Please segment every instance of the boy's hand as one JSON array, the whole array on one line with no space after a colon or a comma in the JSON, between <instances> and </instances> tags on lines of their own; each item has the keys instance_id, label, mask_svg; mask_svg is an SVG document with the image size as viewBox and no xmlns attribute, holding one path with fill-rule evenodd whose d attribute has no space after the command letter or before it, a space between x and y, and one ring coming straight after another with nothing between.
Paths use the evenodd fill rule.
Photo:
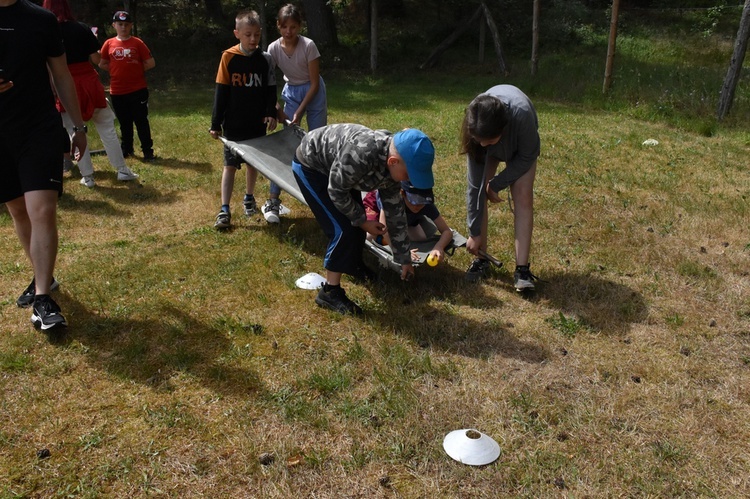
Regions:
<instances>
[{"instance_id":1,"label":"boy's hand","mask_svg":"<svg viewBox=\"0 0 750 499\"><path fill-rule=\"evenodd\" d=\"M438 264L439 263L444 261L444 252L438 249L434 249L429 253L428 258L432 257L436 259L437 259Z\"/></svg>"},{"instance_id":2,"label":"boy's hand","mask_svg":"<svg viewBox=\"0 0 750 499\"><path fill-rule=\"evenodd\" d=\"M387 232L387 228L385 224L380 223L379 221L373 220L367 220L360 225L360 228L366 232L374 236L383 235Z\"/></svg>"},{"instance_id":3,"label":"boy's hand","mask_svg":"<svg viewBox=\"0 0 750 499\"><path fill-rule=\"evenodd\" d=\"M220 135L220 131L210 129L209 132L209 133L213 139L217 140L218 139Z\"/></svg>"},{"instance_id":4,"label":"boy's hand","mask_svg":"<svg viewBox=\"0 0 750 499\"><path fill-rule=\"evenodd\" d=\"M263 122L267 124L267 129L268 131L272 131L276 129L278 123L276 119L272 117L266 117Z\"/></svg>"},{"instance_id":5,"label":"boy's hand","mask_svg":"<svg viewBox=\"0 0 750 499\"><path fill-rule=\"evenodd\" d=\"M401 269L402 269L401 274L401 279L404 281L409 281L413 278L415 274L413 265L411 264L402 264Z\"/></svg>"}]
</instances>

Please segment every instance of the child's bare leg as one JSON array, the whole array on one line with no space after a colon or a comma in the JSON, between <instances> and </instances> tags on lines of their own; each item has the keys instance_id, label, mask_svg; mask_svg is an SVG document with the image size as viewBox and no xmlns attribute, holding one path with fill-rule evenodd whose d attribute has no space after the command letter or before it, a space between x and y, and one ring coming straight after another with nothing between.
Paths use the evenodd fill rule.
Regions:
<instances>
[{"instance_id":1,"label":"child's bare leg","mask_svg":"<svg viewBox=\"0 0 750 499\"><path fill-rule=\"evenodd\" d=\"M221 190L221 200L222 206L229 206L233 189L235 176L237 169L232 166L224 166L222 175Z\"/></svg>"},{"instance_id":2,"label":"child's bare leg","mask_svg":"<svg viewBox=\"0 0 750 499\"><path fill-rule=\"evenodd\" d=\"M254 192L257 180L257 176L258 174L256 169L248 165L246 169L246 194L254 195Z\"/></svg>"},{"instance_id":3,"label":"child's bare leg","mask_svg":"<svg viewBox=\"0 0 750 499\"><path fill-rule=\"evenodd\" d=\"M328 270L326 272L326 279L328 285L335 286L341 285L340 284L342 273L338 272L335 272Z\"/></svg>"},{"instance_id":4,"label":"child's bare leg","mask_svg":"<svg viewBox=\"0 0 750 499\"><path fill-rule=\"evenodd\" d=\"M516 265L528 265L530 252L533 228L533 186L535 177L536 163L530 170L514 183L511 187L511 194L513 198L514 208L514 225L515 239Z\"/></svg>"}]
</instances>

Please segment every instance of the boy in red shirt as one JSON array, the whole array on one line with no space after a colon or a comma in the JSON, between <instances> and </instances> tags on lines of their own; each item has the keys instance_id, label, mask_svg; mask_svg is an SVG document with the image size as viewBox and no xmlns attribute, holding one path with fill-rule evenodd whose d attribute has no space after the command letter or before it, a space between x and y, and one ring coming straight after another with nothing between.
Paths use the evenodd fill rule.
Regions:
<instances>
[{"instance_id":1,"label":"boy in red shirt","mask_svg":"<svg viewBox=\"0 0 750 499\"><path fill-rule=\"evenodd\" d=\"M155 67L155 61L149 49L141 39L131 35L133 25L131 15L125 11L117 11L113 17L113 26L117 32L116 36L105 41L101 49L100 68L110 73L110 93L113 108L120 124L121 136L121 146L124 157L132 156L134 152L133 143L133 125L135 124L143 153L144 162L155 159L148 115L148 102L149 94L145 77L145 72Z\"/></svg>"}]
</instances>

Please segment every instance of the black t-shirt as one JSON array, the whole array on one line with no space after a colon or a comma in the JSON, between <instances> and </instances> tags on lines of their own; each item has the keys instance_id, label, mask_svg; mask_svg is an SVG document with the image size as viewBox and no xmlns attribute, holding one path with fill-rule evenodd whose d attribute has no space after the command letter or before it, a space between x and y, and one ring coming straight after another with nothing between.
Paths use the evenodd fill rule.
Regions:
<instances>
[{"instance_id":1,"label":"black t-shirt","mask_svg":"<svg viewBox=\"0 0 750 499\"><path fill-rule=\"evenodd\" d=\"M51 12L36 5L27 0L18 0L14 4L7 7L0 7L0 67L4 70L3 79L14 84L8 91L0 93L0 133L10 130L17 131L50 118L54 119L57 114L54 103L54 98L49 79L46 62L48 57L57 57L65 53L62 37L56 18Z\"/></svg>"},{"instance_id":2,"label":"black t-shirt","mask_svg":"<svg viewBox=\"0 0 750 499\"><path fill-rule=\"evenodd\" d=\"M74 21L67 21L60 24L65 47L67 64L71 64L89 61L89 56L100 49L100 45L96 37L88 26L80 22Z\"/></svg>"},{"instance_id":3,"label":"black t-shirt","mask_svg":"<svg viewBox=\"0 0 750 499\"><path fill-rule=\"evenodd\" d=\"M434 221L436 219L441 215L437 207L433 204L427 204L417 213L413 213L410 209L406 208L405 210L407 218L407 224L410 228L419 225L424 216Z\"/></svg>"}]
</instances>

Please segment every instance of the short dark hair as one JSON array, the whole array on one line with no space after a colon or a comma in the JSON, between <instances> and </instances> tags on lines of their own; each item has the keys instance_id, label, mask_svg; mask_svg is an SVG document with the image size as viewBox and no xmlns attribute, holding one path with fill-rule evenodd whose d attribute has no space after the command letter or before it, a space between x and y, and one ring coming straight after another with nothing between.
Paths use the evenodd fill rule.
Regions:
<instances>
[{"instance_id":1,"label":"short dark hair","mask_svg":"<svg viewBox=\"0 0 750 499\"><path fill-rule=\"evenodd\" d=\"M242 24L246 24L250 26L261 26L260 17L256 11L252 10L241 10L237 15L235 19L235 30Z\"/></svg>"},{"instance_id":2,"label":"short dark hair","mask_svg":"<svg viewBox=\"0 0 750 499\"><path fill-rule=\"evenodd\" d=\"M488 94L479 94L469 105L466 109L461 131L461 152L469 155L475 159L479 159L484 149L473 138L492 139L501 136L508 122L507 109L504 103L498 98Z\"/></svg>"}]
</instances>

